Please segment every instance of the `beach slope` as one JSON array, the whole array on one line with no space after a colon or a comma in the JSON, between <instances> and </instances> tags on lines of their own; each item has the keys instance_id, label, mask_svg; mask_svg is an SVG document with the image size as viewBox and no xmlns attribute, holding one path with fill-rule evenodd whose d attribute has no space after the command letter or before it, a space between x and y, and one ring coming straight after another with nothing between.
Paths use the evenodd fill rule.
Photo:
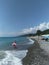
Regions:
<instances>
[{"instance_id":1,"label":"beach slope","mask_svg":"<svg viewBox=\"0 0 49 65\"><path fill-rule=\"evenodd\" d=\"M49 65L49 57L46 52L45 50L40 47L40 44L37 39L36 39L32 37L31 39L33 39L35 41L33 45L29 48L28 47L28 52L25 58L23 58L23 59L22 62L23 60L23 65Z\"/></svg>"}]
</instances>

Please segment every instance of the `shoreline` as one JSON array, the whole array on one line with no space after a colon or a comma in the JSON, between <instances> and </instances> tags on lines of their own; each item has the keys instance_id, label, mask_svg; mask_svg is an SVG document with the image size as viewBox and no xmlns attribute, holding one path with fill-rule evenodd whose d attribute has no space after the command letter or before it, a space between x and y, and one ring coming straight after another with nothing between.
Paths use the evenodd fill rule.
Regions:
<instances>
[{"instance_id":1,"label":"shoreline","mask_svg":"<svg viewBox=\"0 0 49 65\"><path fill-rule=\"evenodd\" d=\"M28 50L27 54L23 59L22 61L23 65L49 65L49 58L45 51L42 49L41 48L39 43L36 39L32 38L30 39L34 40L34 44L32 44L32 46L28 48Z\"/></svg>"},{"instance_id":2,"label":"shoreline","mask_svg":"<svg viewBox=\"0 0 49 65\"><path fill-rule=\"evenodd\" d=\"M23 47L25 45L25 47L26 49L23 50L23 49L22 50L21 49L20 50L18 49L18 50L16 50L14 49L14 50L1 50L1 51L4 51L2 53L4 52L7 55L3 58L3 60L0 61L0 65L2 65L2 63L6 65L6 62L9 63L8 61L10 60L13 63L15 62L15 64L18 64L18 65L24 65L22 64L22 59L27 55L28 50L27 50L27 46L29 48L32 45L33 42L32 42L32 40L30 40L29 44L23 44ZM11 58L13 58L13 60ZM31 44L30 43L31 42ZM29 47L28 46L29 46ZM5 63L4 62L5 62ZM18 62L18 63L17 63Z\"/></svg>"}]
</instances>

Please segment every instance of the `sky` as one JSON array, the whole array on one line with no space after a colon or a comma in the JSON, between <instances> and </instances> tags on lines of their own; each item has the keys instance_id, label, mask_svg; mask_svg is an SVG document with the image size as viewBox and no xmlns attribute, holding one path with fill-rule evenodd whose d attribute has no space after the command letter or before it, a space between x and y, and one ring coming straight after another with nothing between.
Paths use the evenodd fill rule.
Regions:
<instances>
[{"instance_id":1,"label":"sky","mask_svg":"<svg viewBox=\"0 0 49 65\"><path fill-rule=\"evenodd\" d=\"M0 36L15 36L21 34L29 33L34 31L36 27L37 29L39 27L40 31L41 29L44 30L47 28L49 28L49 0L0 0ZM46 24L47 27L45 27ZM44 27L44 28L41 27L45 26Z\"/></svg>"}]
</instances>

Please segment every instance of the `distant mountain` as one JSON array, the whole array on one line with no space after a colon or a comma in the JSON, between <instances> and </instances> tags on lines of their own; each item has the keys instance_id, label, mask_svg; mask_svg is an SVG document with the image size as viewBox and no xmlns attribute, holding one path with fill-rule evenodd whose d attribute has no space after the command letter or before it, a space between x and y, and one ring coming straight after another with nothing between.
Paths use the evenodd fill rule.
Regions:
<instances>
[{"instance_id":1,"label":"distant mountain","mask_svg":"<svg viewBox=\"0 0 49 65\"><path fill-rule=\"evenodd\" d=\"M49 34L49 29L43 31L37 30L37 31L36 35L40 35Z\"/></svg>"},{"instance_id":2,"label":"distant mountain","mask_svg":"<svg viewBox=\"0 0 49 65\"><path fill-rule=\"evenodd\" d=\"M42 31L41 30L37 30L37 33L33 34L33 33L28 34L20 35L21 37L26 36L24 37L29 36L33 36L40 35L49 34L49 29Z\"/></svg>"},{"instance_id":3,"label":"distant mountain","mask_svg":"<svg viewBox=\"0 0 49 65\"><path fill-rule=\"evenodd\" d=\"M19 37L23 37L26 36L24 37L29 36L33 36L33 34L31 33L29 34L20 35Z\"/></svg>"},{"instance_id":4,"label":"distant mountain","mask_svg":"<svg viewBox=\"0 0 49 65\"><path fill-rule=\"evenodd\" d=\"M44 29L43 34L49 34L49 29L45 30Z\"/></svg>"}]
</instances>

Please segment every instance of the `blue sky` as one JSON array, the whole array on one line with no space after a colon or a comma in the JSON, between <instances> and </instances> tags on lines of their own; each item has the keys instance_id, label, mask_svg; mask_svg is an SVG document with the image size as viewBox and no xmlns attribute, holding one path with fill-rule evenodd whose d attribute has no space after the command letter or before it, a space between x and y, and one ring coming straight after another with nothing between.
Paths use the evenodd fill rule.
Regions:
<instances>
[{"instance_id":1,"label":"blue sky","mask_svg":"<svg viewBox=\"0 0 49 65\"><path fill-rule=\"evenodd\" d=\"M49 21L49 0L0 0L0 36L11 36L15 34L18 35L15 33L17 33L25 29L28 29L38 25L44 22L48 23Z\"/></svg>"}]
</instances>

